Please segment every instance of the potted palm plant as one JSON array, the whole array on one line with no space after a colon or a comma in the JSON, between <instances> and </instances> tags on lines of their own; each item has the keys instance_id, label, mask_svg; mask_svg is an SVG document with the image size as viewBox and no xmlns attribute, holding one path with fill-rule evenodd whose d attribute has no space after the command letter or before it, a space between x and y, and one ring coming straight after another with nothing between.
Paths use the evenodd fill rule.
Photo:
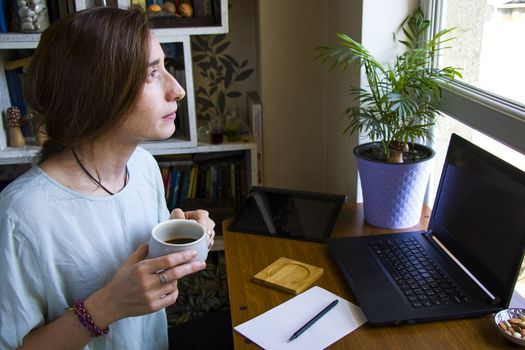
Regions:
<instances>
[{"instance_id":1,"label":"potted palm plant","mask_svg":"<svg viewBox=\"0 0 525 350\"><path fill-rule=\"evenodd\" d=\"M336 47L319 47L319 58L324 62L333 61L332 67L340 66L344 72L354 61L365 71L368 89L350 86L350 96L359 101L359 105L350 107L344 112L349 121L344 133L365 132L372 142L359 145L354 149L362 186L365 219L372 225L389 228L402 228L414 226L419 222L425 189L430 173L430 161L435 151L421 143L431 139L433 126L441 112L436 108L441 98L441 89L438 83L439 78L454 78L461 75L455 67L436 68L431 66L441 50L446 49L443 45L452 39L447 36L454 28L442 30L432 37L428 35L430 21L425 19L420 7L402 22L401 28L406 39L393 38L407 49L402 54L398 54L392 64L382 64L362 45L345 34L337 34L340 40Z\"/></svg>"}]
</instances>

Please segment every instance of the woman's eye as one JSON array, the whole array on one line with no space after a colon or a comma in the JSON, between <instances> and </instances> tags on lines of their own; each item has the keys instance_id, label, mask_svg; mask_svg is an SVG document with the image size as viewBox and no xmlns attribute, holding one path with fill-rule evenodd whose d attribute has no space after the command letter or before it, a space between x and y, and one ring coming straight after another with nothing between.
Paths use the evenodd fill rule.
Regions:
<instances>
[{"instance_id":1,"label":"woman's eye","mask_svg":"<svg viewBox=\"0 0 525 350\"><path fill-rule=\"evenodd\" d=\"M159 75L160 74L158 70L154 69L155 70L150 71L148 75L148 80L152 80L157 78Z\"/></svg>"}]
</instances>

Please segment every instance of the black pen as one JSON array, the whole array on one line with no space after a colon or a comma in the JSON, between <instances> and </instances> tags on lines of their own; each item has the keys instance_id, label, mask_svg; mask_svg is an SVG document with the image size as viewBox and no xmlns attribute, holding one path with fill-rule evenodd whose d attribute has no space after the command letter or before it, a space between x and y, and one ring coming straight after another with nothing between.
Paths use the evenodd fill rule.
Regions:
<instances>
[{"instance_id":1,"label":"black pen","mask_svg":"<svg viewBox=\"0 0 525 350\"><path fill-rule=\"evenodd\" d=\"M338 302L337 298L336 300L333 301L321 311L310 320L292 335L288 340L289 343L298 337L309 328L323 316L334 307L335 307Z\"/></svg>"}]
</instances>

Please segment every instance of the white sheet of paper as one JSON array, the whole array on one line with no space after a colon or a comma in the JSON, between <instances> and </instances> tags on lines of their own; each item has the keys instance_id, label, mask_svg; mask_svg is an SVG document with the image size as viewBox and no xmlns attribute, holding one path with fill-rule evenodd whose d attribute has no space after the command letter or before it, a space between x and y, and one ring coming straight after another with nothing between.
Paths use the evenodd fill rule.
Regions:
<instances>
[{"instance_id":1,"label":"white sheet of paper","mask_svg":"<svg viewBox=\"0 0 525 350\"><path fill-rule=\"evenodd\" d=\"M308 290L264 313L234 328L238 332L263 348L275 350L282 349L323 349L357 328L367 321L360 307L318 286L314 286ZM295 340L287 342L290 337L300 328L335 299L339 300L338 304Z\"/></svg>"}]
</instances>

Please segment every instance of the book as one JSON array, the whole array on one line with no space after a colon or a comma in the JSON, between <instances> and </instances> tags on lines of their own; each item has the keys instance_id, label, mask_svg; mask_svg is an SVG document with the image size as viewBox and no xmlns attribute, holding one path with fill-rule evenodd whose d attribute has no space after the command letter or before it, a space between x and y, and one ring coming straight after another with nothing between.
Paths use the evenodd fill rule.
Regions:
<instances>
[{"instance_id":1,"label":"book","mask_svg":"<svg viewBox=\"0 0 525 350\"><path fill-rule=\"evenodd\" d=\"M155 157L160 168L165 188L166 202L169 208L173 209L177 207L182 208L183 204L189 195L189 187L191 179L191 170L194 163L192 154L181 154L179 155L171 155L167 156L159 155Z\"/></svg>"},{"instance_id":2,"label":"book","mask_svg":"<svg viewBox=\"0 0 525 350\"><path fill-rule=\"evenodd\" d=\"M247 194L248 188L247 174L244 151L228 151L224 152L201 153L190 155L176 155L164 156L160 155L155 157L160 168L165 188L166 203L171 210L178 207L187 210L197 203L223 203L217 205L224 215L233 214ZM218 210L213 204L214 210Z\"/></svg>"},{"instance_id":3,"label":"book","mask_svg":"<svg viewBox=\"0 0 525 350\"><path fill-rule=\"evenodd\" d=\"M212 17L212 0L203 0L203 17Z\"/></svg>"},{"instance_id":4,"label":"book","mask_svg":"<svg viewBox=\"0 0 525 350\"><path fill-rule=\"evenodd\" d=\"M171 180L172 174L171 169L168 169L167 177L166 182L165 191L165 195L166 203L169 204L171 190L171 186L172 182Z\"/></svg>"},{"instance_id":5,"label":"book","mask_svg":"<svg viewBox=\"0 0 525 350\"><path fill-rule=\"evenodd\" d=\"M210 199L217 199L218 197L218 193L217 188L218 184L217 179L218 175L217 168L220 165L211 165L210 168L210 178L209 182L210 188L208 193Z\"/></svg>"},{"instance_id":6,"label":"book","mask_svg":"<svg viewBox=\"0 0 525 350\"><path fill-rule=\"evenodd\" d=\"M240 204L241 204L243 200L242 193L242 189L243 185L242 180L242 170L243 168L241 164L236 163L235 165L234 163L234 169L235 175L234 173L235 181L235 190L234 188L235 194L234 207L236 208L240 208Z\"/></svg>"},{"instance_id":7,"label":"book","mask_svg":"<svg viewBox=\"0 0 525 350\"><path fill-rule=\"evenodd\" d=\"M235 168L235 164L233 163L231 163L229 167L230 183L230 196L235 204L236 201L236 190Z\"/></svg>"},{"instance_id":8,"label":"book","mask_svg":"<svg viewBox=\"0 0 525 350\"><path fill-rule=\"evenodd\" d=\"M188 198L189 194L190 180L191 180L192 168L184 169L181 173L180 188L179 208L183 209L185 205L185 203Z\"/></svg>"},{"instance_id":9,"label":"book","mask_svg":"<svg viewBox=\"0 0 525 350\"><path fill-rule=\"evenodd\" d=\"M7 28L7 22L6 15L7 11L6 0L0 0L0 32L5 33L8 31Z\"/></svg>"},{"instance_id":10,"label":"book","mask_svg":"<svg viewBox=\"0 0 525 350\"><path fill-rule=\"evenodd\" d=\"M204 192L203 193L205 198L211 199L212 197L212 183L213 169L213 165L210 165L210 166L206 168L206 172Z\"/></svg>"},{"instance_id":11,"label":"book","mask_svg":"<svg viewBox=\"0 0 525 350\"><path fill-rule=\"evenodd\" d=\"M10 99L11 106L15 106L19 108L23 121L21 126L21 130L24 137L34 140L35 136L34 123L29 114L28 116L29 109L26 104L23 94L23 87L25 76L25 72L31 61L32 56L11 60L4 63L6 82Z\"/></svg>"},{"instance_id":12,"label":"book","mask_svg":"<svg viewBox=\"0 0 525 350\"><path fill-rule=\"evenodd\" d=\"M171 188L170 201L168 204L169 209L170 207L170 211L176 208L178 205L179 187L180 173L181 172L172 167L172 174L171 183L172 181Z\"/></svg>"},{"instance_id":13,"label":"book","mask_svg":"<svg viewBox=\"0 0 525 350\"><path fill-rule=\"evenodd\" d=\"M246 92L247 99L248 113L250 125L252 130L252 134L255 142L257 146L257 184L262 186L263 180L263 133L262 108L262 104L258 94L254 91Z\"/></svg>"},{"instance_id":14,"label":"book","mask_svg":"<svg viewBox=\"0 0 525 350\"><path fill-rule=\"evenodd\" d=\"M216 182L215 190L214 194L214 198L229 198L229 197L225 191L225 190L228 186L229 178L229 176L225 176L226 170L226 164L222 163L216 166L216 171L217 171L215 180Z\"/></svg>"},{"instance_id":15,"label":"book","mask_svg":"<svg viewBox=\"0 0 525 350\"><path fill-rule=\"evenodd\" d=\"M23 73L22 68L17 68L15 69L5 70L5 74L11 105L19 108L23 117L27 112L27 108L23 96L22 81L23 77Z\"/></svg>"},{"instance_id":16,"label":"book","mask_svg":"<svg viewBox=\"0 0 525 350\"><path fill-rule=\"evenodd\" d=\"M190 182L190 186L188 198L193 199L196 197L197 178L198 176L198 166L196 165L195 164L192 168Z\"/></svg>"},{"instance_id":17,"label":"book","mask_svg":"<svg viewBox=\"0 0 525 350\"><path fill-rule=\"evenodd\" d=\"M204 18L205 16L204 4L204 0L193 0L193 9L194 17L200 18Z\"/></svg>"}]
</instances>

